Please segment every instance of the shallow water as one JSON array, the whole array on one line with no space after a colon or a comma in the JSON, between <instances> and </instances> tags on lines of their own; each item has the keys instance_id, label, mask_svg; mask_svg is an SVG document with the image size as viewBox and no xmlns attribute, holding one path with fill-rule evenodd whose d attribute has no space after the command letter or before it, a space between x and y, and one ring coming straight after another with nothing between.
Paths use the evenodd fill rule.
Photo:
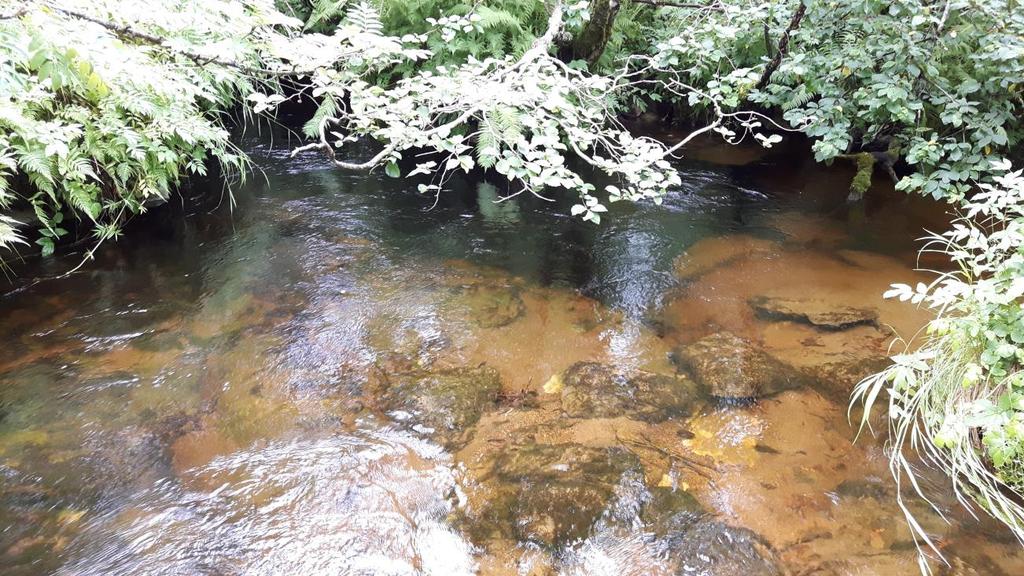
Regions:
<instances>
[{"instance_id":1,"label":"shallow water","mask_svg":"<svg viewBox=\"0 0 1024 576\"><path fill-rule=\"evenodd\" d=\"M914 281L914 239L925 225L942 225L933 208L879 189L865 208L850 210L843 203L849 171L705 144L682 164L684 185L659 206L616 205L600 227L568 218L568 205L524 198L495 205L500 187L462 182L434 208L401 180L339 172L255 140L246 143L267 173L237 191L234 211L167 208L137 222L128 237L69 278L50 279L76 263L73 257L23 265L0 306L0 568L4 574L707 574L910 574L916 571L913 540L901 519L880 441L855 436L845 417L850 385L880 363L894 333L911 335L928 319L926 313L878 298L890 281ZM723 400L699 371L679 360L693 342L724 332L739 336L792 377L784 389L758 390L758 400ZM922 506L919 513L959 574L1016 574L1024 572L1024 554L995 524L973 520L951 502L933 477L948 524ZM870 319L836 329L805 317L760 315L752 304L762 296L830 312L843 307L870 312Z\"/></svg>"}]
</instances>

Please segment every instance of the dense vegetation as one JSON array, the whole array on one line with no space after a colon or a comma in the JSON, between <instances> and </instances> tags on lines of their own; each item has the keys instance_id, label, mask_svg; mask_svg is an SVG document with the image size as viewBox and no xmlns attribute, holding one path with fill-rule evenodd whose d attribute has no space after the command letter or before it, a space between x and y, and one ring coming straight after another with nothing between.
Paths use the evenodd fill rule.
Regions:
<instances>
[{"instance_id":1,"label":"dense vegetation","mask_svg":"<svg viewBox=\"0 0 1024 576\"><path fill-rule=\"evenodd\" d=\"M663 11L673 36L664 40L677 67L693 83L719 91L730 105L739 106L746 102L767 106L814 138L814 156L822 162L872 151L889 168L899 159L911 167L898 184L901 189L920 192L937 199L962 200L982 174L1024 136L1018 118L1024 95L1024 14L1015 1L954 2L849 0L841 2L729 2L698 20L694 11ZM869 181L854 182L855 194L864 193ZM787 37L785 49L772 42Z\"/></svg>"},{"instance_id":2,"label":"dense vegetation","mask_svg":"<svg viewBox=\"0 0 1024 576\"><path fill-rule=\"evenodd\" d=\"M455 172L490 171L509 181L510 195L568 193L579 199L571 212L597 224L609 201L659 199L680 180L668 161L698 134L715 131L733 143L749 137L769 147L789 131L808 135L818 161L852 161L859 170L851 185L851 202L862 198L876 169L897 181L899 189L954 203L964 214L931 248L949 253L961 269L927 286L897 286L889 295L935 307L939 315L916 351L897 357L894 367L862 384L857 395L869 406L887 396L894 440L894 474L910 474L902 445L908 441L950 472L959 491L1005 521L1024 539L1024 512L1013 494L1024 494L1024 315L1021 310L1024 209L1022 178L1010 165L1024 132L1024 12L1015 0L842 0L831 2L720 0L692 4L656 1L392 0L349 2L342 0L178 0L7 0L0 5L0 206L33 217L0 214L0 245L12 249L30 239L49 254L74 221L94 230L98 241L117 236L124 220L169 195L187 176L206 174L211 160L230 177L244 174L248 160L232 145L226 124L255 116L270 118L283 103L311 98L317 105L301 130L310 141L293 152L326 154L339 168L414 178L421 192L439 196ZM650 108L700 127L672 145L633 135L618 121L622 114ZM376 140L379 150L369 159L349 155L352 142ZM591 182L595 170L615 179L600 192Z\"/></svg>"},{"instance_id":3,"label":"dense vegetation","mask_svg":"<svg viewBox=\"0 0 1024 576\"><path fill-rule=\"evenodd\" d=\"M94 225L99 240L116 236L125 216L143 211L148 202L166 199L187 174L204 174L211 158L231 174L245 174L246 158L233 147L222 118L238 98L254 90L245 68L262 69L264 35L272 26L289 23L266 2L199 2L165 3L156 11L141 3L89 1L50 3L0 3L0 127L0 207L21 201L32 208L40 234L36 240L45 254L54 251L54 241L68 234L68 222L74 218ZM0 227L0 245L24 241L13 218L5 215Z\"/></svg>"}]
</instances>

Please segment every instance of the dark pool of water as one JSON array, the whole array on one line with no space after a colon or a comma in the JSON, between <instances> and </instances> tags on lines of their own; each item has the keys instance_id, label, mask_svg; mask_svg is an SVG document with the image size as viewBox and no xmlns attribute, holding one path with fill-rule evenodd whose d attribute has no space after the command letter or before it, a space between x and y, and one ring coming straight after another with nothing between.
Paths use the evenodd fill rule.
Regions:
<instances>
[{"instance_id":1,"label":"dark pool of water","mask_svg":"<svg viewBox=\"0 0 1024 576\"><path fill-rule=\"evenodd\" d=\"M887 282L912 279L914 239L933 217L922 205L879 189L865 209L843 204L850 172L703 144L681 166L684 183L659 205L615 205L600 227L568 217L570 202L522 198L500 203L501 183L456 182L434 208L405 180L343 173L254 139L245 143L265 172L235 190L236 208L209 210L208 201L161 208L134 223L128 235L70 277L55 278L76 263L74 256L21 264L0 308L0 566L4 574L771 574L902 574L916 571L913 542L899 515L881 444L870 438L854 444L844 414L849 385L882 359L892 332L913 333L928 314L878 299ZM800 384L753 401L725 402L671 357L702 337L726 332L737 335L801 375ZM1018 547L994 525L974 522L940 497L953 522L919 511L958 569L1010 575L1024 569ZM838 331L756 314L750 299L765 295L828 307L871 309L880 320ZM208 198L220 188L211 184L192 191Z\"/></svg>"}]
</instances>

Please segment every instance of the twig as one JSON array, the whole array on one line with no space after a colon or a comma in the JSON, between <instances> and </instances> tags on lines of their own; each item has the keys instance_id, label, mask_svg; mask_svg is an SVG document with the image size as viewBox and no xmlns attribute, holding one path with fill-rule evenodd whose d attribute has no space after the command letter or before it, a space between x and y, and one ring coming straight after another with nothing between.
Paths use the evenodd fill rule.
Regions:
<instances>
[{"instance_id":1,"label":"twig","mask_svg":"<svg viewBox=\"0 0 1024 576\"><path fill-rule=\"evenodd\" d=\"M783 58L787 53L789 41L792 33L798 28L803 17L806 11L806 3L801 1L788 26L780 38L775 55L766 67L762 75L755 88L759 90L763 89L767 85L776 69L780 66Z\"/></svg>"},{"instance_id":2,"label":"twig","mask_svg":"<svg viewBox=\"0 0 1024 576\"><path fill-rule=\"evenodd\" d=\"M18 18L26 14L29 9L28 5L25 5L9 13L0 13L0 20L5 20Z\"/></svg>"},{"instance_id":3,"label":"twig","mask_svg":"<svg viewBox=\"0 0 1024 576\"><path fill-rule=\"evenodd\" d=\"M693 472L698 475L711 481L712 477L708 471L717 472L716 467L703 462L674 450L669 450L661 447L655 444L648 438L641 434L639 439L623 438L616 431L616 438L620 443L637 448L654 451L670 459L678 461Z\"/></svg>"},{"instance_id":4,"label":"twig","mask_svg":"<svg viewBox=\"0 0 1024 576\"><path fill-rule=\"evenodd\" d=\"M694 4L671 2L656 0L629 0L635 3L644 4L659 7L667 7L689 9L702 9L714 11L724 11L723 7L712 4Z\"/></svg>"}]
</instances>

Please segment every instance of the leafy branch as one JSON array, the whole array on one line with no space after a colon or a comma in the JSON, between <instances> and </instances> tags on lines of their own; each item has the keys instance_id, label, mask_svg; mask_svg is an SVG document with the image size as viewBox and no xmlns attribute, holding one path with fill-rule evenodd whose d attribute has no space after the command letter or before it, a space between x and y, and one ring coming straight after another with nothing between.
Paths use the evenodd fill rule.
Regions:
<instances>
[{"instance_id":1,"label":"leafy branch","mask_svg":"<svg viewBox=\"0 0 1024 576\"><path fill-rule=\"evenodd\" d=\"M753 113L723 111L712 95L687 84L669 71L661 70L655 57L631 56L613 76L604 76L573 68L551 53L565 23L564 8L560 2L553 5L545 30L519 58L473 60L439 75L427 72L406 78L387 88L357 82L342 85L325 76L314 76L315 92L347 95L348 109L334 109L321 123L314 142L294 149L293 154L316 150L324 152L337 167L352 170L369 170L380 167L393 176L399 175L398 162L408 150L438 158L418 163L409 175L431 175L430 184L420 184L419 189L438 198L448 180L458 171L468 172L478 167L498 172L520 188L504 199L527 193L546 200L545 189L563 189L576 193L580 199L571 212L595 223L607 209L586 177L567 163L568 153L592 168L618 179L618 184L606 186L608 201L651 199L658 203L666 191L680 181L669 160L699 135L714 131L730 137L736 134L724 125L732 122L747 132L757 132L763 125ZM670 146L646 137L635 137L617 121L618 96L654 83L666 91L709 102L716 114L710 123ZM369 137L384 145L372 158L358 163L338 158L346 143ZM495 129L495 118L514 118L515 130ZM759 135L758 141L770 146L779 138Z\"/></svg>"}]
</instances>

